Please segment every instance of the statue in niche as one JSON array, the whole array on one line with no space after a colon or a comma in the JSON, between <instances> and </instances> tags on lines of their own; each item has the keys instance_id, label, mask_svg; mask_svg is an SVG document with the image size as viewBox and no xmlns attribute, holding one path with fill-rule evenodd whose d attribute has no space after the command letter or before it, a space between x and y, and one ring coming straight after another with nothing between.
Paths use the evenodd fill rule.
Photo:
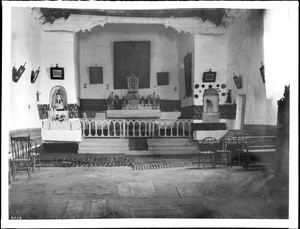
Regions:
<instances>
[{"instance_id":1,"label":"statue in niche","mask_svg":"<svg viewBox=\"0 0 300 229\"><path fill-rule=\"evenodd\" d=\"M211 100L207 99L206 98L207 108L207 113L213 113L214 112L213 109L213 104Z\"/></svg>"},{"instance_id":2,"label":"statue in niche","mask_svg":"<svg viewBox=\"0 0 300 229\"><path fill-rule=\"evenodd\" d=\"M128 88L128 92L131 93L137 93L138 91L139 77L137 77L133 72L131 75L127 77Z\"/></svg>"},{"instance_id":3,"label":"statue in niche","mask_svg":"<svg viewBox=\"0 0 300 229\"><path fill-rule=\"evenodd\" d=\"M139 83L139 77L137 77L133 72L131 75L127 77L128 90L127 97L126 95L128 102L128 109L138 109L139 99L138 87Z\"/></svg>"},{"instance_id":4,"label":"statue in niche","mask_svg":"<svg viewBox=\"0 0 300 229\"><path fill-rule=\"evenodd\" d=\"M58 111L63 110L64 110L63 99L61 98L61 94L59 90L56 95L55 101L54 104L54 109Z\"/></svg>"},{"instance_id":5,"label":"statue in niche","mask_svg":"<svg viewBox=\"0 0 300 229\"><path fill-rule=\"evenodd\" d=\"M203 123L215 123L220 121L219 104L219 95L217 90L212 88L208 89L205 89L203 96L203 99L204 111L202 115L203 117Z\"/></svg>"}]
</instances>

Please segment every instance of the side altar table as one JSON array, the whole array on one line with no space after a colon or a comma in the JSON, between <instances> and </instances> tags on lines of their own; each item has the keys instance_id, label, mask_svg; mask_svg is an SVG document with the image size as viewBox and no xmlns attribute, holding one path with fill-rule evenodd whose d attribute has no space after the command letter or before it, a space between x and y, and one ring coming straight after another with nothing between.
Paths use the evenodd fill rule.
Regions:
<instances>
[{"instance_id":1,"label":"side altar table","mask_svg":"<svg viewBox=\"0 0 300 229\"><path fill-rule=\"evenodd\" d=\"M157 109L149 109L147 110L107 110L106 113L106 118L109 119L159 119L161 116L161 111Z\"/></svg>"}]
</instances>

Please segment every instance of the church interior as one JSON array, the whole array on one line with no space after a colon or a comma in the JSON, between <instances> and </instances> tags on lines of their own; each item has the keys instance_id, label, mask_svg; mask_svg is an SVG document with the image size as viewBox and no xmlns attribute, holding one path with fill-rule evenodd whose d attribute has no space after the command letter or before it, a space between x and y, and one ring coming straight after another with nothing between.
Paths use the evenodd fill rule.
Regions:
<instances>
[{"instance_id":1,"label":"church interior","mask_svg":"<svg viewBox=\"0 0 300 229\"><path fill-rule=\"evenodd\" d=\"M289 219L289 159L290 81L280 81L278 85L270 75L272 62L267 59L274 54L267 51L266 33L274 30L270 22L279 15L268 9L200 8L141 10L115 10L88 8L76 8L10 7L10 57L7 61L9 69L7 101L9 116L1 143L8 145L8 219L160 218Z\"/></svg>"}]
</instances>

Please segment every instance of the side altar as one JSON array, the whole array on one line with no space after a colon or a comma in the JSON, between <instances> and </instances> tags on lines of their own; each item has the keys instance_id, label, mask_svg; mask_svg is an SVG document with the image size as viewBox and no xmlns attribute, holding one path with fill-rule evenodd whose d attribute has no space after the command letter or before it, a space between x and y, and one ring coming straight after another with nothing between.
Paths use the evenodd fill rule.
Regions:
<instances>
[{"instance_id":1,"label":"side altar","mask_svg":"<svg viewBox=\"0 0 300 229\"><path fill-rule=\"evenodd\" d=\"M106 112L106 118L110 119L121 118L131 118L137 119L141 118L144 119L148 118L155 119L160 118L161 114L160 107L160 97L155 92L147 97L140 96L138 92L139 86L139 78L133 73L127 77L128 89L127 95L121 99L116 95L112 92L109 96L107 105L108 109ZM120 107L122 109L116 109Z\"/></svg>"},{"instance_id":2,"label":"side altar","mask_svg":"<svg viewBox=\"0 0 300 229\"><path fill-rule=\"evenodd\" d=\"M67 93L63 87L59 86L55 86L50 92L50 96L48 116L48 120L42 120L42 126L41 130L43 143L64 142L82 142L82 133L80 120L69 120L67 97Z\"/></svg>"}]
</instances>

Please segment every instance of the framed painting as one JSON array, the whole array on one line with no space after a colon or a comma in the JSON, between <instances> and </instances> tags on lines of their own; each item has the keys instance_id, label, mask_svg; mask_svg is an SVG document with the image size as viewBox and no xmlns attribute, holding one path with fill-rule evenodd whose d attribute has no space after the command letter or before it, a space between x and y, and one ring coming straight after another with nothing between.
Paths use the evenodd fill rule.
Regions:
<instances>
[{"instance_id":1,"label":"framed painting","mask_svg":"<svg viewBox=\"0 0 300 229\"><path fill-rule=\"evenodd\" d=\"M89 67L90 84L103 84L103 68L101 67Z\"/></svg>"},{"instance_id":2,"label":"framed painting","mask_svg":"<svg viewBox=\"0 0 300 229\"><path fill-rule=\"evenodd\" d=\"M50 67L50 78L54 80L64 80L64 68L58 67L56 64L56 67Z\"/></svg>"},{"instance_id":3,"label":"framed painting","mask_svg":"<svg viewBox=\"0 0 300 229\"><path fill-rule=\"evenodd\" d=\"M209 72L204 72L203 74L203 78L202 82L215 82L216 80L216 72L212 72L210 69Z\"/></svg>"},{"instance_id":4,"label":"framed painting","mask_svg":"<svg viewBox=\"0 0 300 229\"><path fill-rule=\"evenodd\" d=\"M169 85L169 72L158 72L157 75L157 84L158 86L162 86Z\"/></svg>"}]
</instances>

